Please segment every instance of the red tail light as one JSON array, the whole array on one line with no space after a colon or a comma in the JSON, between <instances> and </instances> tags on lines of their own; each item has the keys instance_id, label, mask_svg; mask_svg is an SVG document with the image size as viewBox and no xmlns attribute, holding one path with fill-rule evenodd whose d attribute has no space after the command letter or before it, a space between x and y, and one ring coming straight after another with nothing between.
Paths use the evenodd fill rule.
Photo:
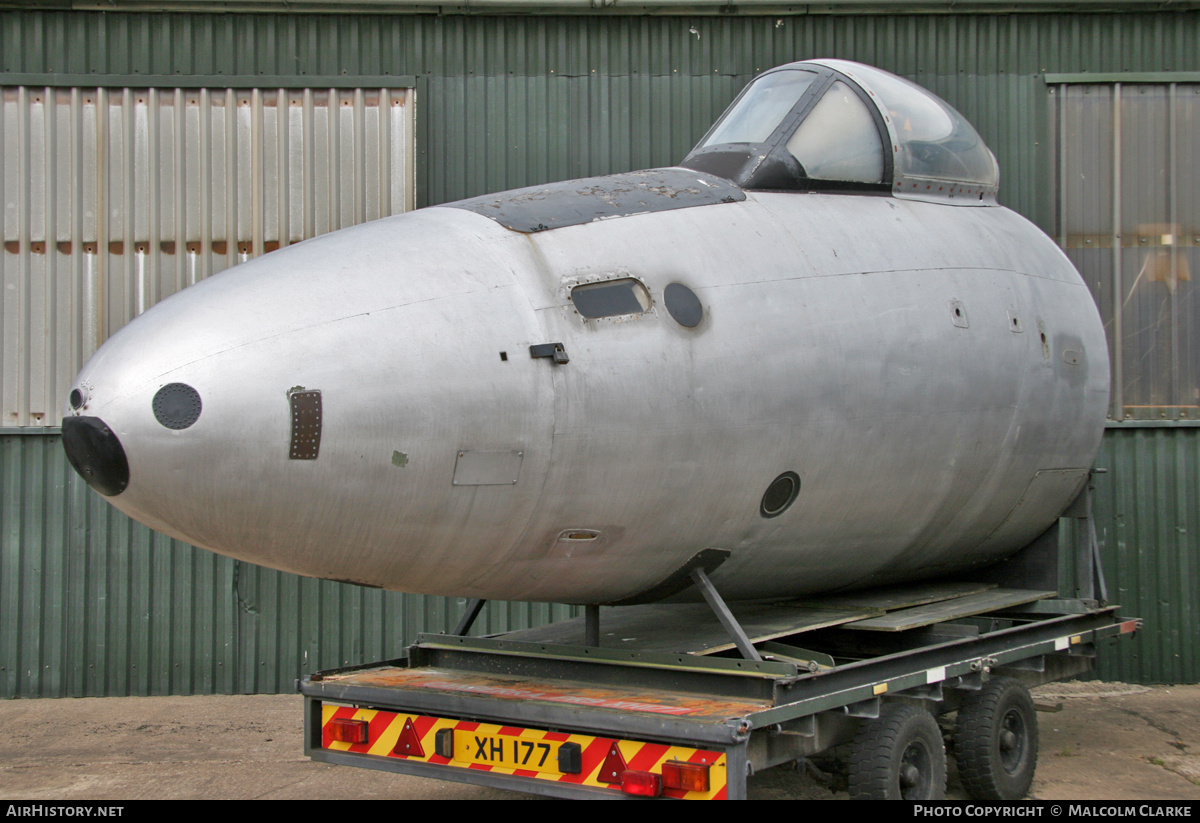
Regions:
<instances>
[{"instance_id":1,"label":"red tail light","mask_svg":"<svg viewBox=\"0 0 1200 823\"><path fill-rule=\"evenodd\" d=\"M335 718L329 722L330 736L333 741L355 744L368 742L368 721L342 718Z\"/></svg>"},{"instance_id":2,"label":"red tail light","mask_svg":"<svg viewBox=\"0 0 1200 823\"><path fill-rule=\"evenodd\" d=\"M621 789L623 793L640 796L651 797L658 797L662 790L662 780L660 775L651 772L627 770L621 774Z\"/></svg>"}]
</instances>

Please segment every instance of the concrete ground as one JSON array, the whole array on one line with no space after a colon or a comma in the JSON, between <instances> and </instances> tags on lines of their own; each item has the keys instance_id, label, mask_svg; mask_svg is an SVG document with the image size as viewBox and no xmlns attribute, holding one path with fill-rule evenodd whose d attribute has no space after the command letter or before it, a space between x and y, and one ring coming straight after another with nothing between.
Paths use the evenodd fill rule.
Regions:
<instances>
[{"instance_id":1,"label":"concrete ground","mask_svg":"<svg viewBox=\"0 0 1200 823\"><path fill-rule=\"evenodd\" d=\"M527 795L311 762L302 755L302 698L290 695L271 696L165 697L0 701L0 798L11 800L252 799L527 799ZM1150 688L1097 682L1047 685L1034 693L1040 708L1058 709L1040 714L1041 756L1031 796L1048 800L1200 800L1200 686ZM830 791L810 777L782 767L752 778L752 798L846 798L845 792ZM965 798L952 772L949 789L951 798Z\"/></svg>"}]
</instances>

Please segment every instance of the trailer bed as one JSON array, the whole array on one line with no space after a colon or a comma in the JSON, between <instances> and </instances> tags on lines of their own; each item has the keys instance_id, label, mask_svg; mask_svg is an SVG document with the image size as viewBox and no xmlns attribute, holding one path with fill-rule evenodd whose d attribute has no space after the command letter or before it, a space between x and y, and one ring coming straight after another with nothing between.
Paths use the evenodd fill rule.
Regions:
<instances>
[{"instance_id":1,"label":"trailer bed","mask_svg":"<svg viewBox=\"0 0 1200 823\"><path fill-rule=\"evenodd\" d=\"M622 773L678 782L677 772L704 773L704 791L658 786L658 796L704 799L745 798L747 776L755 771L822 752L845 741L894 701L928 706L936 716L956 709L963 695L980 690L991 677L1012 677L1030 686L1090 671L1096 644L1136 630L1139 622L1117 616L1117 607L1055 598L1053 592L1009 590L971 584L941 584L786 603L735 605L733 610L764 657L759 662L732 656L715 620L702 606L641 606L607 611L598 647L579 645L583 624L577 620L491 638L423 635L397 660L315 673L298 685L306 700L306 752L312 759L566 797L628 797L619 784Z\"/></svg>"}]
</instances>

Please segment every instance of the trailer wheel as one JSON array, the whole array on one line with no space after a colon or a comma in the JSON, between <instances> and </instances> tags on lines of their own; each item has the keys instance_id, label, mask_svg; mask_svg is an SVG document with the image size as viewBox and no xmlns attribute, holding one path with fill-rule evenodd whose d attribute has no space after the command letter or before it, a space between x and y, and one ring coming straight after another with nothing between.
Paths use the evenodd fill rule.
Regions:
<instances>
[{"instance_id":1,"label":"trailer wheel","mask_svg":"<svg viewBox=\"0 0 1200 823\"><path fill-rule=\"evenodd\" d=\"M850 795L856 799L894 799L915 800L944 799L946 782L946 758L940 730L936 721L928 711L905 704L884 704L880 717L864 725L855 737L851 746L849 768Z\"/></svg>"},{"instance_id":2,"label":"trailer wheel","mask_svg":"<svg viewBox=\"0 0 1200 823\"><path fill-rule=\"evenodd\" d=\"M1009 678L995 678L987 682L980 691L967 694L959 708L953 743L960 779L972 799L1012 801L1025 797L1031 785L1036 767L1038 748L1038 732L1035 708L1029 691L1020 681Z\"/></svg>"}]
</instances>

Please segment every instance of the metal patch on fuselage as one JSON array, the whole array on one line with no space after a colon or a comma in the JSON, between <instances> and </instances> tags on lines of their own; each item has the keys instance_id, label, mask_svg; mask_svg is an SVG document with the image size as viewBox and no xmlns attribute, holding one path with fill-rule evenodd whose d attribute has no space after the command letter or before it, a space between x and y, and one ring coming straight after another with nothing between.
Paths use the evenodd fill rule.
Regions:
<instances>
[{"instance_id":1,"label":"metal patch on fuselage","mask_svg":"<svg viewBox=\"0 0 1200 823\"><path fill-rule=\"evenodd\" d=\"M464 450L458 452L452 483L456 486L513 485L517 482L523 457L523 451L480 451Z\"/></svg>"},{"instance_id":2,"label":"metal patch on fuselage","mask_svg":"<svg viewBox=\"0 0 1200 823\"><path fill-rule=\"evenodd\" d=\"M318 457L322 428L322 399L320 390L311 391L293 391L288 393L291 410L291 440L289 458L295 460L314 460Z\"/></svg>"}]
</instances>

